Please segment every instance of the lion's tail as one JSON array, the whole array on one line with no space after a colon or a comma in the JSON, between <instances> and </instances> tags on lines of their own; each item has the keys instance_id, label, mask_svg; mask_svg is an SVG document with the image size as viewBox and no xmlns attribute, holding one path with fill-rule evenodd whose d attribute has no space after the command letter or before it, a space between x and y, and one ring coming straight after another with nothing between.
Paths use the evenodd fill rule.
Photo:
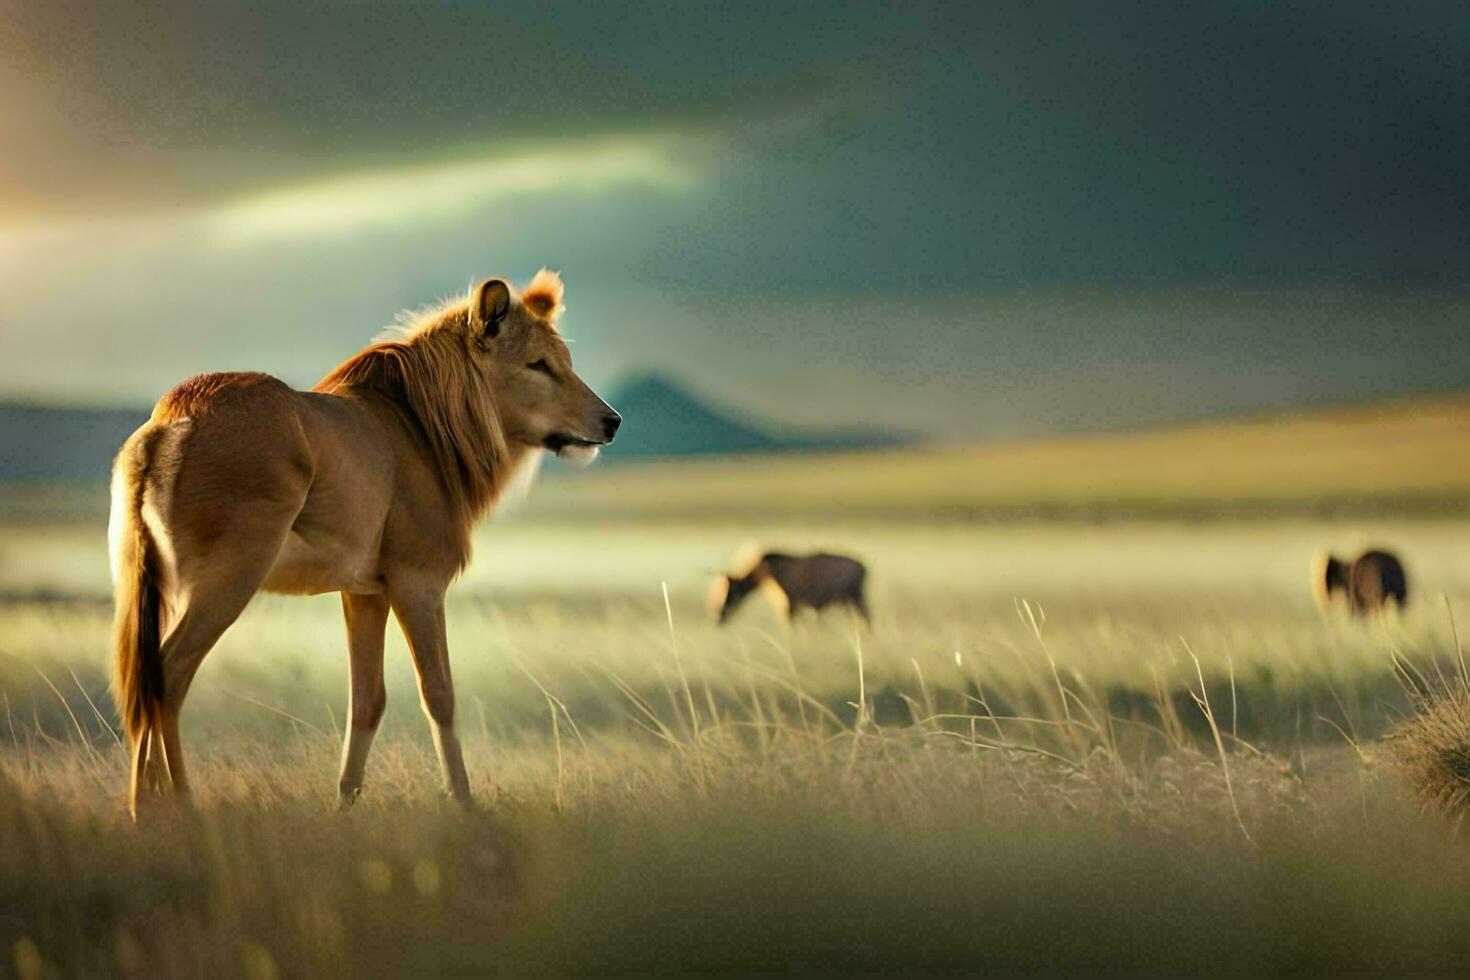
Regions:
<instances>
[{"instance_id":1,"label":"lion's tail","mask_svg":"<svg viewBox=\"0 0 1470 980\"><path fill-rule=\"evenodd\" d=\"M144 446L128 445L120 455L114 471L112 513L109 535L111 542L115 611L113 693L134 757L159 718L164 690L161 649L160 602L157 548L141 514L148 455Z\"/></svg>"}]
</instances>

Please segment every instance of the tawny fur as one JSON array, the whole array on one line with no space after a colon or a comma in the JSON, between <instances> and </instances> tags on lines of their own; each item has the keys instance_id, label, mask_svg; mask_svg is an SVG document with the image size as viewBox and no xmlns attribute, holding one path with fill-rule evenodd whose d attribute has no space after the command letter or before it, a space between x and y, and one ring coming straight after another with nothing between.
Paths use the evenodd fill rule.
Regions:
<instances>
[{"instance_id":1,"label":"tawny fur","mask_svg":"<svg viewBox=\"0 0 1470 980\"><path fill-rule=\"evenodd\" d=\"M620 420L572 371L570 354L552 324L560 305L560 279L538 273L537 295L556 299L527 306L502 279L485 280L463 301L420 315L396 338L375 344L340 364L311 392L299 392L264 374L209 374L190 379L163 397L149 421L128 440L115 461L110 539L116 608L114 691L133 754L131 797L135 812L144 783L187 788L179 747L178 713L200 661L256 592L342 593L351 666L351 699L340 791L350 801L360 787L368 749L383 708L382 633L391 610L409 640L446 782L457 798L468 798L468 782L455 732L443 608L444 591L469 559L471 526L491 507L523 463L543 449L584 449L610 440Z\"/></svg>"},{"instance_id":2,"label":"tawny fur","mask_svg":"<svg viewBox=\"0 0 1470 980\"><path fill-rule=\"evenodd\" d=\"M460 330L453 326L454 317L447 317L421 329L404 341L379 342L342 363L317 384L313 391L344 396L372 392L405 405L425 441L460 522L469 526L492 504L511 475L511 454L503 434L493 392L487 378L465 359Z\"/></svg>"},{"instance_id":3,"label":"tawny fur","mask_svg":"<svg viewBox=\"0 0 1470 980\"><path fill-rule=\"evenodd\" d=\"M522 300L526 307L539 316L553 320L564 311L564 287L559 275L555 272L543 267L537 273L523 291Z\"/></svg>"}]
</instances>

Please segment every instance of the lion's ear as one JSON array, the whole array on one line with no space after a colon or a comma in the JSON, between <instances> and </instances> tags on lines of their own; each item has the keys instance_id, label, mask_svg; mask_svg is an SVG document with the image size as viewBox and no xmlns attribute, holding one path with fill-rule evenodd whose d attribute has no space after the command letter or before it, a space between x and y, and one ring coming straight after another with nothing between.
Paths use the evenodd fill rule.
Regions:
<instances>
[{"instance_id":1,"label":"lion's ear","mask_svg":"<svg viewBox=\"0 0 1470 980\"><path fill-rule=\"evenodd\" d=\"M553 321L563 310L564 285L558 273L544 267L537 272L522 294L522 303L538 317Z\"/></svg>"},{"instance_id":2,"label":"lion's ear","mask_svg":"<svg viewBox=\"0 0 1470 980\"><path fill-rule=\"evenodd\" d=\"M471 328L475 333L492 338L498 334L503 320L509 312L511 301L510 287L505 280L498 278L490 278L473 288L470 293L469 316Z\"/></svg>"}]
</instances>

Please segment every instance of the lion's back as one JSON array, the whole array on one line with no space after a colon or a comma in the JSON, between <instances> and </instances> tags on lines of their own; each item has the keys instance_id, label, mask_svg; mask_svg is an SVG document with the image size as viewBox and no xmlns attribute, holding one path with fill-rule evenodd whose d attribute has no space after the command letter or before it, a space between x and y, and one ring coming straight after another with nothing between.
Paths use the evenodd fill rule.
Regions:
<instances>
[{"instance_id":1,"label":"lion's back","mask_svg":"<svg viewBox=\"0 0 1470 980\"><path fill-rule=\"evenodd\" d=\"M295 393L283 382L262 372L213 372L193 376L180 383L166 393L155 406L150 421L156 425L163 425L201 415L218 406L245 398L262 399L274 399Z\"/></svg>"},{"instance_id":2,"label":"lion's back","mask_svg":"<svg viewBox=\"0 0 1470 980\"><path fill-rule=\"evenodd\" d=\"M300 394L278 379L256 371L201 374L180 383L161 398L148 421L125 443L114 464L114 498L131 486L146 491L153 507L164 515L175 515L181 506L196 514L228 506L239 500L289 501L299 498L310 481L314 458L298 414Z\"/></svg>"}]
</instances>

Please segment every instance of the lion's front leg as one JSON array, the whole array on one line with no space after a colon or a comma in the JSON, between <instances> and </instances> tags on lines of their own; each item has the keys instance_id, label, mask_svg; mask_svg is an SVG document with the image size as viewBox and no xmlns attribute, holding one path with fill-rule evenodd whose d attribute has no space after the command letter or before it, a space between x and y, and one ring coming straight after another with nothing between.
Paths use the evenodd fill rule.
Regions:
<instances>
[{"instance_id":1,"label":"lion's front leg","mask_svg":"<svg viewBox=\"0 0 1470 980\"><path fill-rule=\"evenodd\" d=\"M430 723L446 786L456 800L467 804L470 799L470 790L461 747L454 726L455 700L448 656L443 588L401 593L390 592L390 601L407 639L418 675L423 706Z\"/></svg>"}]
</instances>

